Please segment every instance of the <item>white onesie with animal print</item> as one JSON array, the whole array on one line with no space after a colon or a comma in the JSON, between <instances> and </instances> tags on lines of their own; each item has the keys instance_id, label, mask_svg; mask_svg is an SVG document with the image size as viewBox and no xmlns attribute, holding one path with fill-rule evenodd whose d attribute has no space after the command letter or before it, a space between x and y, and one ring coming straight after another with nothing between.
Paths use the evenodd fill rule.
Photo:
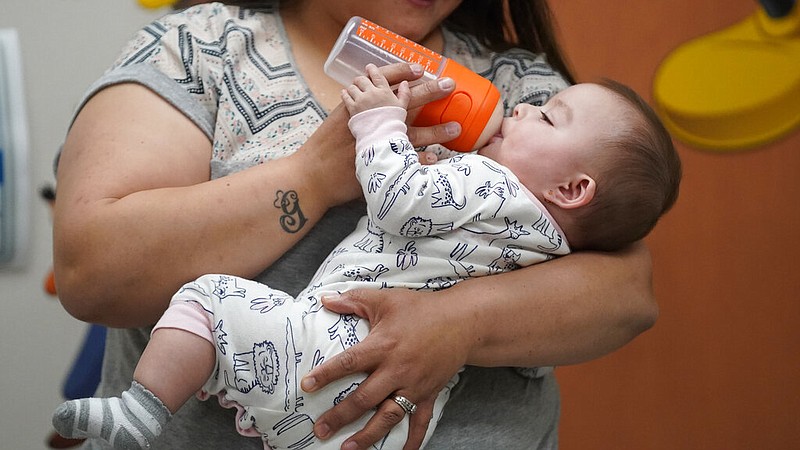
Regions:
<instances>
[{"instance_id":1,"label":"white onesie with animal print","mask_svg":"<svg viewBox=\"0 0 800 450\"><path fill-rule=\"evenodd\" d=\"M350 127L357 140L356 169L368 206L368 215L361 219L356 230L341 242L318 270L310 286L295 298L256 282L226 275L206 275L184 286L172 299L171 307L157 327L175 327L169 311L192 304L206 311L212 340L217 352L217 367L200 396L216 394L223 405L239 409L237 428L242 434L262 437L270 449L321 448L338 449L343 440L364 426L369 417L363 417L326 441L316 440L311 429L316 418L351 392L365 377L360 375L342 379L311 395L299 388L300 377L329 357L362 340L369 331L369 325L359 317L335 314L322 308L319 299L322 294L358 288L399 288L433 290L444 289L462 280L507 271L567 254L569 249L562 232L538 200L505 167L477 154L459 155L429 166L421 165L407 137L403 108L385 107L362 112L351 118ZM401 449L408 434L407 418L374 447L380 449ZM432 433L457 375L439 396L425 442Z\"/></svg>"}]
</instances>

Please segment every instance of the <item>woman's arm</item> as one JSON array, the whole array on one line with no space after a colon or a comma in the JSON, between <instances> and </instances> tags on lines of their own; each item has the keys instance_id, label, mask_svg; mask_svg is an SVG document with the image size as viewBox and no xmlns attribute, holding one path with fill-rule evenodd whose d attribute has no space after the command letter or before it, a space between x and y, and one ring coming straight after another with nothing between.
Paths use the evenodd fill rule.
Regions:
<instances>
[{"instance_id":1,"label":"woman's arm","mask_svg":"<svg viewBox=\"0 0 800 450\"><path fill-rule=\"evenodd\" d=\"M54 216L54 245L56 277L61 301L68 311L80 319L115 326L136 326L154 322L164 310L172 294L185 282L207 272L223 272L245 276L256 275L300 239L331 205L356 197L359 191L352 173L352 138L346 130L346 113L334 111L326 130L309 139L308 150L209 182L210 143L197 126L152 91L135 84L125 84L103 89L88 102L77 117L67 137L58 168L58 196ZM278 194L296 191L300 211L308 222L291 229L282 227L280 218L288 213L274 205ZM324 189L327 182L336 182L340 190ZM311 157L318 153L328 157Z\"/></svg>"},{"instance_id":2,"label":"woman's arm","mask_svg":"<svg viewBox=\"0 0 800 450\"><path fill-rule=\"evenodd\" d=\"M643 242L639 242L617 253L579 252L552 261L509 273L483 278L481 286L472 286L468 282L450 294L449 304L457 304L458 298L473 298L476 305L466 307L470 314L481 311L474 321L475 329L467 364L483 366L554 366L581 363L603 356L621 347L654 325L658 315L658 308L652 289L652 269L649 251ZM503 325L479 317L484 314L502 318Z\"/></svg>"},{"instance_id":3,"label":"woman's arm","mask_svg":"<svg viewBox=\"0 0 800 450\"><path fill-rule=\"evenodd\" d=\"M449 289L432 293L392 290L347 292L338 298L325 301L325 307L339 313L354 313L369 319L372 326L371 333L365 340L310 372L303 383L303 389L316 389L347 374L358 372L371 373L358 390L318 420L314 429L319 433L326 429L334 432L379 404L378 413L366 428L352 437L363 448L377 440L401 419L392 403L383 401L391 395L403 395L418 404L418 412L412 418L412 435L408 443L421 442L438 391L462 365L501 366L547 366L579 363L604 355L620 347L654 324L659 312L652 292L650 254L642 242L616 253L579 252L545 263L502 274L465 281Z\"/></svg>"}]
</instances>

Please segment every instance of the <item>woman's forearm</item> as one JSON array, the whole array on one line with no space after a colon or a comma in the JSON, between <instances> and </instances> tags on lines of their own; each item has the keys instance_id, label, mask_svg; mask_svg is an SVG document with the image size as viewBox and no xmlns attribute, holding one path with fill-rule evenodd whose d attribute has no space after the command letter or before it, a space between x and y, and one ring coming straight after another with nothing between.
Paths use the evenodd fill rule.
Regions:
<instances>
[{"instance_id":1,"label":"woman's forearm","mask_svg":"<svg viewBox=\"0 0 800 450\"><path fill-rule=\"evenodd\" d=\"M579 252L545 263L521 269L513 272L470 280L442 292L445 301L458 310L471 347L467 363L482 366L550 366L580 363L605 355L624 345L653 325L658 315L658 309L652 290L651 256L644 243L638 242L627 249L616 253Z\"/></svg>"},{"instance_id":2,"label":"woman's forearm","mask_svg":"<svg viewBox=\"0 0 800 450\"><path fill-rule=\"evenodd\" d=\"M161 314L169 299L181 284L204 273L219 272L252 277L268 266L303 236L323 213L323 209L304 199L316 198L288 182L259 176L254 169L253 173L188 187L156 189L138 192L119 199L100 200L80 207L68 204L63 207L75 207L72 217L59 219L55 235L57 277L61 301L77 308L73 313L83 320L122 326L150 323ZM281 190L296 191L301 201L304 224L291 233L281 226L283 210L273 207L273 201ZM295 213L292 220L301 220Z\"/></svg>"}]
</instances>

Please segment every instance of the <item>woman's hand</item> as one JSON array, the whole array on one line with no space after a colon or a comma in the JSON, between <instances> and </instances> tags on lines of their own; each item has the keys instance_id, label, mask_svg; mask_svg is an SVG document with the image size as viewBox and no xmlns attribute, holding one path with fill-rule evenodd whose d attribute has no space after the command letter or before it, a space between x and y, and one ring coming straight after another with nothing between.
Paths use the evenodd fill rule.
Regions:
<instances>
[{"instance_id":1,"label":"woman's hand","mask_svg":"<svg viewBox=\"0 0 800 450\"><path fill-rule=\"evenodd\" d=\"M300 165L307 168L307 174L302 184L312 186L311 191L329 208L355 199L361 196L360 186L355 176L355 169L354 162L355 154L354 149L355 141L347 126L349 116L344 106L340 103L328 116L297 152L289 158L301 159Z\"/></svg>"},{"instance_id":2,"label":"woman's hand","mask_svg":"<svg viewBox=\"0 0 800 450\"><path fill-rule=\"evenodd\" d=\"M313 190L327 196L324 200L331 207L360 197L361 191L355 176L354 155L354 139L347 125L350 116L343 104L339 104L329 115L298 152L293 157L304 158L303 166L310 168L307 182L318 186ZM447 78L419 83L410 88L410 98L408 104L410 124L423 105L450 95L455 87L454 80ZM419 127L409 126L408 137L416 147L451 141L460 134L460 127L458 123L453 122L427 127ZM390 85L397 85L404 81L413 81L419 79L423 74L422 66L399 63L381 67L380 71Z\"/></svg>"},{"instance_id":3,"label":"woman's hand","mask_svg":"<svg viewBox=\"0 0 800 450\"><path fill-rule=\"evenodd\" d=\"M433 413L434 402L439 392L466 362L470 338L462 331L471 329L467 321L442 308L430 293L400 290L369 291L365 290L353 290L334 298L323 298L324 307L336 313L357 315L368 320L371 325L370 333L361 343L332 358L310 372L301 382L305 391L314 391L345 375L366 372L371 374L353 393L318 419L315 426L315 433L321 438L327 438L371 409L377 407L377 411L365 428L348 439L345 444L354 441L361 450L378 441L405 417L403 409L392 400L397 395L402 395L417 405L417 410L410 418L409 437L404 449L414 449L420 447Z\"/></svg>"},{"instance_id":4,"label":"woman's hand","mask_svg":"<svg viewBox=\"0 0 800 450\"><path fill-rule=\"evenodd\" d=\"M408 130L407 134L414 147L419 147L446 142L458 137L461 131L460 126L457 122L450 122L428 127L418 127L411 125L421 109L426 104L445 97L453 92L456 83L450 78L441 78L414 85L410 87L411 97L407 108L409 113L407 118ZM399 63L381 67L380 71L386 78L390 85L396 85L404 81L413 81L419 79L424 73L423 68L417 64L409 64Z\"/></svg>"}]
</instances>

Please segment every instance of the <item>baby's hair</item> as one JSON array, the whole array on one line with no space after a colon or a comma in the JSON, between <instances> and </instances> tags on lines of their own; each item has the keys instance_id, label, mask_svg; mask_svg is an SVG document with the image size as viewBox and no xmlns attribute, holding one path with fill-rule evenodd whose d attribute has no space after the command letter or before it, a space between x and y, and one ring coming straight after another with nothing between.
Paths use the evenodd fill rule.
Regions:
<instances>
[{"instance_id":1,"label":"baby's hair","mask_svg":"<svg viewBox=\"0 0 800 450\"><path fill-rule=\"evenodd\" d=\"M575 248L609 251L617 250L645 237L653 228L661 216L671 208L677 199L682 172L680 159L669 134L652 108L632 89L616 81L604 79L597 83L610 90L630 107L630 114L626 114L628 125L622 123L600 142L602 150L597 162L598 172L594 174L597 187L593 200L587 205L577 210L574 222L576 239L569 237Z\"/></svg>"}]
</instances>

